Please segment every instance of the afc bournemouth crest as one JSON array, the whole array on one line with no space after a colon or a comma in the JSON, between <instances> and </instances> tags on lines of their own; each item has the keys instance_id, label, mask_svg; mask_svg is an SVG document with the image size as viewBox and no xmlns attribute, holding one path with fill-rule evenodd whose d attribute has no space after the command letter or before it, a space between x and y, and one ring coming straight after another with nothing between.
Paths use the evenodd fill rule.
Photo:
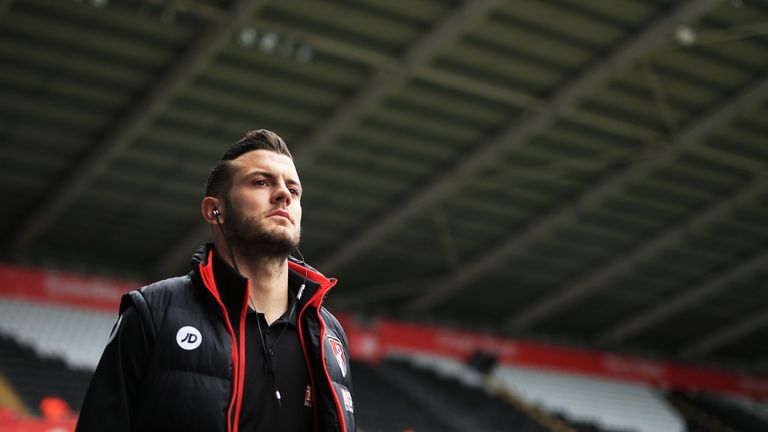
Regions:
<instances>
[{"instance_id":1,"label":"afc bournemouth crest","mask_svg":"<svg viewBox=\"0 0 768 432\"><path fill-rule=\"evenodd\" d=\"M334 337L328 336L328 340L335 358L337 362L343 377L346 377L347 370L347 366L345 354L343 346L340 340Z\"/></svg>"}]
</instances>

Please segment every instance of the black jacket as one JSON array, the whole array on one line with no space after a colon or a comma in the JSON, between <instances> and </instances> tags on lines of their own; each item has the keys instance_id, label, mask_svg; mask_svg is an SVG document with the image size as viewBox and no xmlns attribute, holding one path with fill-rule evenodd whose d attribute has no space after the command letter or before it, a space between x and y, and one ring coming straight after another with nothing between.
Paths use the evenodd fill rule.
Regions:
<instances>
[{"instance_id":1,"label":"black jacket","mask_svg":"<svg viewBox=\"0 0 768 432\"><path fill-rule=\"evenodd\" d=\"M230 295L220 296L213 269L213 245L202 245L193 258L193 269L189 275L160 281L122 296L120 315L94 375L82 407L76 431L144 432L163 431L237 432L241 405L245 358L244 317L247 310L247 283L244 278L239 286L226 288ZM307 274L306 287L297 305L300 339L312 382L312 402L317 432L351 432L356 430L352 404L348 341L340 324L321 304L326 293L335 283L313 269L291 259L288 268L302 277ZM241 290L241 297L231 295L237 289Z\"/></svg>"}]
</instances>

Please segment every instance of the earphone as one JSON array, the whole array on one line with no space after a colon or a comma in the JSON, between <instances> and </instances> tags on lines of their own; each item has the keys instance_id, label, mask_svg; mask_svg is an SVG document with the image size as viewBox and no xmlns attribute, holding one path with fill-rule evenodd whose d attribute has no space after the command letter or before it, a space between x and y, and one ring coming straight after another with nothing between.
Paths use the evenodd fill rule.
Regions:
<instances>
[{"instance_id":1,"label":"earphone","mask_svg":"<svg viewBox=\"0 0 768 432\"><path fill-rule=\"evenodd\" d=\"M217 217L218 218L221 214L219 210L217 209L213 209L212 214L213 217Z\"/></svg>"}]
</instances>

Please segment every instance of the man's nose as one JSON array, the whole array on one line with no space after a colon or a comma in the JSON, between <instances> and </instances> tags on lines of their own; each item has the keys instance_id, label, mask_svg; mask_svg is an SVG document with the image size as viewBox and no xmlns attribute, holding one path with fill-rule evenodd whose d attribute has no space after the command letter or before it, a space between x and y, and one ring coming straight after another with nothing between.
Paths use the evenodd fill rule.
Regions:
<instances>
[{"instance_id":1,"label":"man's nose","mask_svg":"<svg viewBox=\"0 0 768 432\"><path fill-rule=\"evenodd\" d=\"M291 195L290 191L285 183L279 182L276 187L276 191L273 195L273 200L276 202L280 202L285 201L287 206L291 204Z\"/></svg>"}]
</instances>

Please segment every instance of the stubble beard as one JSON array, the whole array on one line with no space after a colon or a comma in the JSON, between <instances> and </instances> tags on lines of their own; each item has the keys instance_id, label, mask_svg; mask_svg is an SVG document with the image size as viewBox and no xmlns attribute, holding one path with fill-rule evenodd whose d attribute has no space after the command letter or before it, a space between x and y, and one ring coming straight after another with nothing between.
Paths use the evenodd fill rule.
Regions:
<instances>
[{"instance_id":1,"label":"stubble beard","mask_svg":"<svg viewBox=\"0 0 768 432\"><path fill-rule=\"evenodd\" d=\"M229 214L230 226L226 233L228 240L232 247L240 255L250 260L284 260L299 245L300 237L300 230L295 239L288 233L268 229L263 222L258 221L255 217L246 214L227 202L226 206Z\"/></svg>"}]
</instances>

